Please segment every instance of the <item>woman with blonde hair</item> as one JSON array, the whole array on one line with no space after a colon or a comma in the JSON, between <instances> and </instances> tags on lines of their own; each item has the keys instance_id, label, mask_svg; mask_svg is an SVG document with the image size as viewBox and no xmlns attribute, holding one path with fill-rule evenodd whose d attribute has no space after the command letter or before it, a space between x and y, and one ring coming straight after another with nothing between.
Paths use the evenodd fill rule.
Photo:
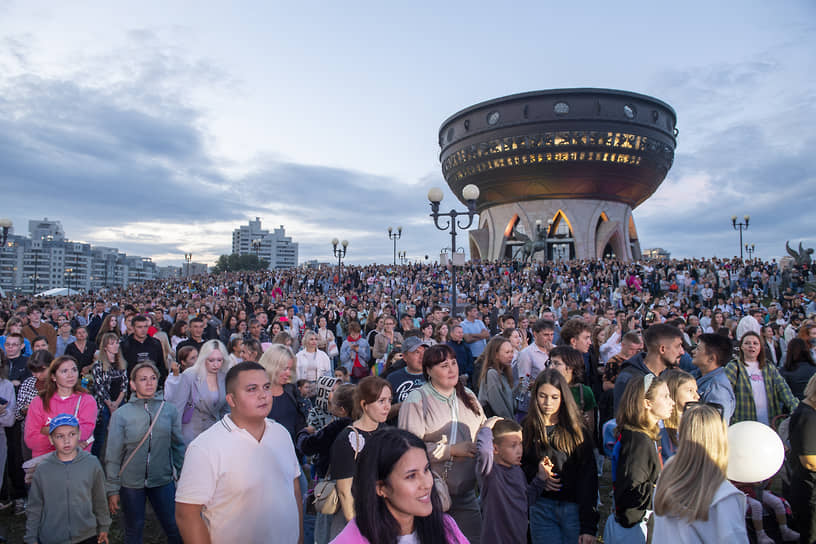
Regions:
<instances>
[{"instance_id":1,"label":"woman with blonde hair","mask_svg":"<svg viewBox=\"0 0 816 544\"><path fill-rule=\"evenodd\" d=\"M667 383L673 403L672 413L670 417L662 421L661 432L661 455L664 462L673 456L677 451L679 440L679 426L686 404L690 402L698 401L700 397L695 378L690 374L678 368L673 368L663 372L661 376Z\"/></svg>"},{"instance_id":2,"label":"woman with blonde hair","mask_svg":"<svg viewBox=\"0 0 816 544\"><path fill-rule=\"evenodd\" d=\"M701 543L716 542L748 542L745 521L746 496L726 479L728 456L727 430L721 413L711 405L701 404L689 407L679 424L679 447L676 454L666 465L658 481L654 499L655 515L653 542Z\"/></svg>"},{"instance_id":3,"label":"woman with blonde hair","mask_svg":"<svg viewBox=\"0 0 816 544\"><path fill-rule=\"evenodd\" d=\"M98 416L96 426L94 430L94 441L91 452L98 457L103 453L110 419L114 411L123 403L128 388L127 363L120 348L119 337L116 333L109 332L101 335L96 361L91 368L91 375L93 379L93 390L98 409Z\"/></svg>"},{"instance_id":4,"label":"woman with blonde hair","mask_svg":"<svg viewBox=\"0 0 816 544\"><path fill-rule=\"evenodd\" d=\"M604 542L608 544L629 543L646 544L648 534L647 523L651 515L653 491L662 467L662 463L656 443L659 439L659 421L671 416L672 402L666 381L649 373L640 378L633 378L628 382L621 398L616 416L618 441L613 449L612 464L614 513L608 517L604 531Z\"/></svg>"},{"instance_id":5,"label":"woman with blonde hair","mask_svg":"<svg viewBox=\"0 0 816 544\"><path fill-rule=\"evenodd\" d=\"M316 383L318 379L323 376L330 376L333 370L331 361L326 353L318 349L318 336L316 332L309 330L304 333L302 344L305 348L297 353L296 369L297 379L304 379Z\"/></svg>"},{"instance_id":6,"label":"woman with blonde hair","mask_svg":"<svg viewBox=\"0 0 816 544\"><path fill-rule=\"evenodd\" d=\"M174 355L174 351L171 347L169 339L167 335L164 331L158 331L152 336L159 341L162 347L164 361L155 361L157 367L160 364L164 364L169 372L171 371L173 365L176 361Z\"/></svg>"},{"instance_id":7,"label":"woman with blonde hair","mask_svg":"<svg viewBox=\"0 0 816 544\"><path fill-rule=\"evenodd\" d=\"M224 344L218 340L209 340L203 344L195 364L181 375L179 383L167 392L165 400L175 405L177 413L181 414L182 433L187 444L221 418L228 412L228 405L226 401L225 376L230 367L230 357Z\"/></svg>"},{"instance_id":8,"label":"woman with blonde hair","mask_svg":"<svg viewBox=\"0 0 816 544\"><path fill-rule=\"evenodd\" d=\"M281 344L272 344L263 354L258 362L262 365L271 379L272 407L268 416L287 428L294 444L298 433L305 425L307 413L304 411L299 392L293 381L295 370L296 357L288 346Z\"/></svg>"}]
</instances>

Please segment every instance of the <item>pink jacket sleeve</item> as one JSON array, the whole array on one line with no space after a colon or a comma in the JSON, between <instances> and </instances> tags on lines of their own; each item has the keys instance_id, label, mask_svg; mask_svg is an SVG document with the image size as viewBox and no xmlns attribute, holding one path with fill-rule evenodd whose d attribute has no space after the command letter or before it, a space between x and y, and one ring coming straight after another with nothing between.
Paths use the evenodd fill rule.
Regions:
<instances>
[{"instance_id":1,"label":"pink jacket sleeve","mask_svg":"<svg viewBox=\"0 0 816 544\"><path fill-rule=\"evenodd\" d=\"M32 399L25 421L24 438L26 444L33 452L42 450L44 446L43 442L48 443L48 438L40 432L41 428L45 425L46 415L45 415L41 397L38 395Z\"/></svg>"},{"instance_id":2,"label":"pink jacket sleeve","mask_svg":"<svg viewBox=\"0 0 816 544\"><path fill-rule=\"evenodd\" d=\"M444 514L444 521L446 528L450 530L453 533L454 539L449 541L448 544L469 544L469 541L461 531L455 521L450 515Z\"/></svg>"},{"instance_id":3,"label":"pink jacket sleeve","mask_svg":"<svg viewBox=\"0 0 816 544\"><path fill-rule=\"evenodd\" d=\"M77 417L80 424L80 441L87 441L93 434L97 418L97 405L95 400L91 395L82 393L81 396L81 401ZM88 444L85 449L88 452L91 448L91 444Z\"/></svg>"}]
</instances>

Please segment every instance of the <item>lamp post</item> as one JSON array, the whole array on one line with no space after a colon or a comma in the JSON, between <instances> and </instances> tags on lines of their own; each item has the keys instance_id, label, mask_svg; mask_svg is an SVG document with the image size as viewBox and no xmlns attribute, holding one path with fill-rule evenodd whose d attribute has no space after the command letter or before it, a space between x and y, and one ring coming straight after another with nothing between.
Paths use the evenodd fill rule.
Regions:
<instances>
[{"instance_id":1,"label":"lamp post","mask_svg":"<svg viewBox=\"0 0 816 544\"><path fill-rule=\"evenodd\" d=\"M744 243L744 247L749 256L749 260L753 258L752 257L755 251L755 244L750 244Z\"/></svg>"},{"instance_id":2,"label":"lamp post","mask_svg":"<svg viewBox=\"0 0 816 544\"><path fill-rule=\"evenodd\" d=\"M34 275L34 287L33 291L36 295L38 288L38 274L39 248L32 248L32 251L35 251L34 256L35 256Z\"/></svg>"},{"instance_id":3,"label":"lamp post","mask_svg":"<svg viewBox=\"0 0 816 544\"><path fill-rule=\"evenodd\" d=\"M448 212L439 212L439 207L443 197L443 191L436 187L430 189L427 196L432 210L430 215L434 220L435 227L442 231L450 229L451 239L451 249L452 257L456 252L456 241L457 227L463 230L467 229L472 225L473 219L476 214L476 203L479 196L479 189L476 185L468 184L463 188L462 195L466 201L468 209L464 212L459 212L453 209ZM451 260L451 315L456 315L457 296L456 285L456 267L452 258ZM466 215L468 220L466 224L459 223L456 218L461 215ZM440 225L439 217L448 217L447 221Z\"/></svg>"},{"instance_id":4,"label":"lamp post","mask_svg":"<svg viewBox=\"0 0 816 544\"><path fill-rule=\"evenodd\" d=\"M403 251L398 253L398 256L402 265L405 265L407 261L407 255L406 251Z\"/></svg>"},{"instance_id":5,"label":"lamp post","mask_svg":"<svg viewBox=\"0 0 816 544\"><path fill-rule=\"evenodd\" d=\"M192 253L185 253L184 256L187 266L186 277L189 278L190 276L190 265L192 258Z\"/></svg>"},{"instance_id":6,"label":"lamp post","mask_svg":"<svg viewBox=\"0 0 816 544\"><path fill-rule=\"evenodd\" d=\"M398 226L396 232L393 232L393 229L390 225L388 228L388 236L393 242L394 250L393 248L394 255L394 259L393 264L396 265L397 259L397 255L396 246L397 240L401 238L402 226Z\"/></svg>"},{"instance_id":7,"label":"lamp post","mask_svg":"<svg viewBox=\"0 0 816 544\"><path fill-rule=\"evenodd\" d=\"M251 244L256 256L256 259L259 259L259 254L260 246L262 245L262 241L259 239L255 239L253 240L252 240Z\"/></svg>"},{"instance_id":8,"label":"lamp post","mask_svg":"<svg viewBox=\"0 0 816 544\"><path fill-rule=\"evenodd\" d=\"M746 214L743 218L745 222L737 222L737 216L735 215L731 217L732 225L735 230L739 230L740 242L739 241L740 255L740 259L744 258L743 257L743 239L742 234L743 230L747 230L749 224L750 216Z\"/></svg>"},{"instance_id":9,"label":"lamp post","mask_svg":"<svg viewBox=\"0 0 816 544\"><path fill-rule=\"evenodd\" d=\"M337 238L333 238L331 242L333 247L333 255L337 258L338 262L338 283L341 278L341 272L342 260L346 255L349 242L345 239L339 242ZM338 247L339 243L342 247Z\"/></svg>"},{"instance_id":10,"label":"lamp post","mask_svg":"<svg viewBox=\"0 0 816 544\"><path fill-rule=\"evenodd\" d=\"M0 218L0 236L2 239L2 243L0 246L5 247L8 237L8 233L10 229L13 225L13 223L10 219L6 218Z\"/></svg>"}]
</instances>

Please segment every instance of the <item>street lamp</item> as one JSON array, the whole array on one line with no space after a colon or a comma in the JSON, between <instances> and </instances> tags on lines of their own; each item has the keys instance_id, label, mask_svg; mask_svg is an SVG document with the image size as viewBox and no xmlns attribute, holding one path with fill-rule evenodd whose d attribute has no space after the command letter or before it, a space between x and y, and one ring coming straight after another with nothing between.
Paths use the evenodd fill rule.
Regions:
<instances>
[{"instance_id":1,"label":"street lamp","mask_svg":"<svg viewBox=\"0 0 816 544\"><path fill-rule=\"evenodd\" d=\"M744 247L749 256L749 260L753 258L752 257L755 251L755 244L750 244L744 243Z\"/></svg>"},{"instance_id":2,"label":"street lamp","mask_svg":"<svg viewBox=\"0 0 816 544\"><path fill-rule=\"evenodd\" d=\"M435 227L442 231L450 229L451 239L451 248L452 258L456 251L456 241L457 227L463 230L467 229L472 225L473 219L476 214L476 203L480 193L479 188L473 184L468 184L463 188L462 195L466 201L468 209L464 212L459 212L453 209L448 212L439 212L439 207L443 197L443 191L437 187L430 188L427 196L432 210L430 215L434 220ZM457 296L456 287L456 266L451 258L451 315L456 315ZM456 218L460 215L467 215L468 220L466 224L459 223ZM444 224L440 224L439 217L448 217Z\"/></svg>"},{"instance_id":3,"label":"street lamp","mask_svg":"<svg viewBox=\"0 0 816 544\"><path fill-rule=\"evenodd\" d=\"M0 218L0 235L2 238L2 243L0 246L5 247L7 241L9 229L13 226L13 222L7 218Z\"/></svg>"},{"instance_id":4,"label":"street lamp","mask_svg":"<svg viewBox=\"0 0 816 544\"><path fill-rule=\"evenodd\" d=\"M333 247L333 255L337 258L338 262L338 281L341 277L341 272L342 260L346 255L349 242L345 239L339 242L337 238L333 238L331 242ZM342 245L342 247L338 247L338 244Z\"/></svg>"},{"instance_id":5,"label":"street lamp","mask_svg":"<svg viewBox=\"0 0 816 544\"><path fill-rule=\"evenodd\" d=\"M187 272L186 277L189 278L190 276L190 265L192 258L192 253L185 253L184 256L185 259L187 264Z\"/></svg>"},{"instance_id":6,"label":"street lamp","mask_svg":"<svg viewBox=\"0 0 816 544\"><path fill-rule=\"evenodd\" d=\"M739 241L740 253L740 259L744 258L743 257L743 239L742 234L743 230L747 230L749 224L750 216L745 214L744 218L744 222L737 222L737 216L735 215L731 217L732 225L735 230L739 230L740 242Z\"/></svg>"},{"instance_id":7,"label":"street lamp","mask_svg":"<svg viewBox=\"0 0 816 544\"><path fill-rule=\"evenodd\" d=\"M394 265L396 265L397 258L397 254L396 247L397 240L401 238L402 226L397 226L397 232L393 232L393 228L390 226L388 228L388 233L389 239L393 240L394 251Z\"/></svg>"},{"instance_id":8,"label":"street lamp","mask_svg":"<svg viewBox=\"0 0 816 544\"><path fill-rule=\"evenodd\" d=\"M259 239L253 239L251 243L253 249L255 253L257 259L259 255L259 251L262 244L262 241Z\"/></svg>"},{"instance_id":9,"label":"street lamp","mask_svg":"<svg viewBox=\"0 0 816 544\"><path fill-rule=\"evenodd\" d=\"M405 265L407 261L407 255L406 251L402 251L398 253L398 256L402 265Z\"/></svg>"}]
</instances>

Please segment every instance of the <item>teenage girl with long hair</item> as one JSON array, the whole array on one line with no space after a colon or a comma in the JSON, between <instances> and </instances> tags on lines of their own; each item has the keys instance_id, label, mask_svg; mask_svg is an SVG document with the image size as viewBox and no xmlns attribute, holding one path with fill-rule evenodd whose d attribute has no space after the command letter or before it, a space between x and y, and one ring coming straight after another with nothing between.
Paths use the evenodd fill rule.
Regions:
<instances>
[{"instance_id":1,"label":"teenage girl with long hair","mask_svg":"<svg viewBox=\"0 0 816 544\"><path fill-rule=\"evenodd\" d=\"M746 496L726 479L728 456L727 430L720 411L709 405L702 404L690 407L684 414L679 426L679 447L676 454L666 466L658 481L654 499L655 515L653 542L663 542L705 543L712 542L748 542L745 520Z\"/></svg>"},{"instance_id":2,"label":"teenage girl with long hair","mask_svg":"<svg viewBox=\"0 0 816 544\"><path fill-rule=\"evenodd\" d=\"M658 447L659 431L658 422L671 416L672 402L666 381L649 373L640 378L634 378L627 384L621 399L616 417L619 440L613 455L613 474L614 514L608 517L604 532L604 540L606 544L630 543L645 544L647 540L647 525L652 509L652 499L654 488L662 467L662 462Z\"/></svg>"},{"instance_id":3,"label":"teenage girl with long hair","mask_svg":"<svg viewBox=\"0 0 816 544\"><path fill-rule=\"evenodd\" d=\"M522 466L529 482L536 476L539 464L543 459L550 468L550 475L547 480L545 489L530 509L530 530L533 543L543 542L588 544L594 542L599 518L597 510L598 479L590 431L583 424L583 420L566 380L558 370L549 367L538 374L533 386L529 412L523 423L523 447Z\"/></svg>"}]
</instances>

